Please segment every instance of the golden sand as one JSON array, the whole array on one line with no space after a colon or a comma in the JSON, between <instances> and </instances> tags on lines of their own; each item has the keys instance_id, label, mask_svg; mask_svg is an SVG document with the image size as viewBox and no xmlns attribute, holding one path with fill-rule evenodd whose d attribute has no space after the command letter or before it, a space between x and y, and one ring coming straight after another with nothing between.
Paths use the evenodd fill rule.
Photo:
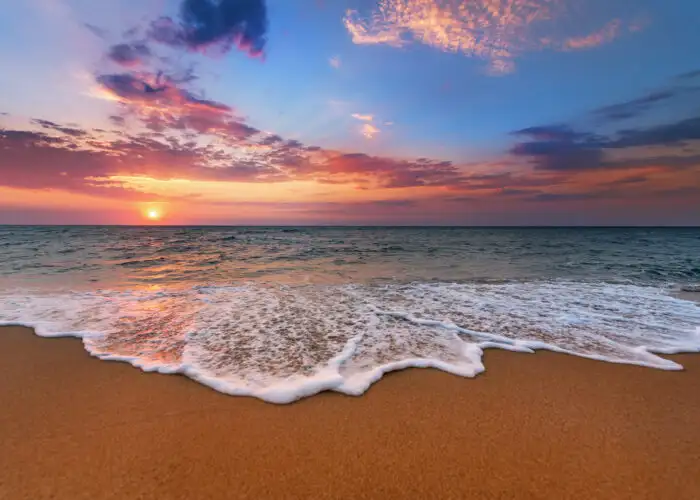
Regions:
<instances>
[{"instance_id":1,"label":"golden sand","mask_svg":"<svg viewBox=\"0 0 700 500\"><path fill-rule=\"evenodd\" d=\"M485 357L487 372L472 381L433 370L416 369L390 374L358 399L328 392L288 406L270 405L254 399L225 396L180 376L145 374L126 364L91 359L76 339L41 339L21 327L0 328L0 499L38 499L353 498L590 499L700 499L700 355L673 356L687 371L673 372L599 362L546 352L531 355L490 350Z\"/></svg>"}]
</instances>

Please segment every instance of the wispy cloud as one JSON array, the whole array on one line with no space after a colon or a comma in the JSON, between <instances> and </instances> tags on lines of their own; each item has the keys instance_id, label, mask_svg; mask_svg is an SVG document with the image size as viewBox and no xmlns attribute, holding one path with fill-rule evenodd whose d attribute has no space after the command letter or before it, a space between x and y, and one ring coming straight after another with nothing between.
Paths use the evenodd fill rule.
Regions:
<instances>
[{"instance_id":1,"label":"wispy cloud","mask_svg":"<svg viewBox=\"0 0 700 500\"><path fill-rule=\"evenodd\" d=\"M366 123L362 125L361 130L362 135L366 137L368 139L372 139L376 137L380 132L380 130L376 127L369 123Z\"/></svg>"},{"instance_id":2,"label":"wispy cloud","mask_svg":"<svg viewBox=\"0 0 700 500\"><path fill-rule=\"evenodd\" d=\"M360 114L354 113L350 116L358 120L371 122L374 118L373 115L369 114Z\"/></svg>"},{"instance_id":3,"label":"wispy cloud","mask_svg":"<svg viewBox=\"0 0 700 500\"><path fill-rule=\"evenodd\" d=\"M611 21L601 29L588 35L573 37L556 36L556 20L568 15L567 2L563 0L472 0L468 2L453 0L381 0L374 11L366 15L351 10L346 13L344 23L355 44L384 44L396 47L401 47L413 42L422 43L442 51L457 53L480 58L489 62L489 72L493 74L510 73L514 68L514 58L521 52L546 48L558 50L571 50L595 47L611 41L622 33L622 21L617 19ZM551 36L539 35L545 29L550 28Z\"/></svg>"},{"instance_id":4,"label":"wispy cloud","mask_svg":"<svg viewBox=\"0 0 700 500\"><path fill-rule=\"evenodd\" d=\"M377 126L372 123L374 120L374 115L370 114L362 114L354 113L350 116L355 119L360 121L365 122L359 129L360 133L366 138L371 140L381 133L381 130Z\"/></svg>"},{"instance_id":5,"label":"wispy cloud","mask_svg":"<svg viewBox=\"0 0 700 500\"><path fill-rule=\"evenodd\" d=\"M564 41L563 46L565 49L572 50L587 49L597 47L613 40L619 36L622 24L620 20L614 19L608 23L601 29L585 36L568 38L568 39Z\"/></svg>"},{"instance_id":6,"label":"wispy cloud","mask_svg":"<svg viewBox=\"0 0 700 500\"><path fill-rule=\"evenodd\" d=\"M679 93L679 89L672 89L653 92L641 97L624 102L606 106L594 111L595 114L604 120L615 121L623 120L637 117L648 110L653 106L661 102L674 98Z\"/></svg>"}]
</instances>

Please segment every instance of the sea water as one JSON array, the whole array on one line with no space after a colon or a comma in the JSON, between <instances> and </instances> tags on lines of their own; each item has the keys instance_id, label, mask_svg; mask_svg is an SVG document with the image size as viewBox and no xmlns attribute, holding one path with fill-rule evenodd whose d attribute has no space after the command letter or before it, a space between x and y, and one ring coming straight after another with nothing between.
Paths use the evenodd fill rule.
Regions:
<instances>
[{"instance_id":1,"label":"sea water","mask_svg":"<svg viewBox=\"0 0 700 500\"><path fill-rule=\"evenodd\" d=\"M40 336L79 336L88 352L101 359L126 361L146 371L183 374L226 394L255 396L269 402L286 403L327 390L360 396L386 372L411 367L432 367L468 378L483 372L482 353L488 347L529 353L541 348L606 361L675 370L683 368L662 354L700 351L700 305L676 297L675 291L700 283L700 229L561 228L432 228L22 227L0 227L0 323L32 326Z\"/></svg>"}]
</instances>

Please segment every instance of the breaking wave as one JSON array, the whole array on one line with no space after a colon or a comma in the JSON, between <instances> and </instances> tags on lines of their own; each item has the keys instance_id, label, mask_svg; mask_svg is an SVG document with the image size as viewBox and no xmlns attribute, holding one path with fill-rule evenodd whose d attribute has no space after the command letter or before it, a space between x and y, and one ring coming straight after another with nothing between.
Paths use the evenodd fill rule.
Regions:
<instances>
[{"instance_id":1,"label":"breaking wave","mask_svg":"<svg viewBox=\"0 0 700 500\"><path fill-rule=\"evenodd\" d=\"M81 338L88 352L101 359L126 361L145 371L182 374L226 394L253 396L272 403L287 403L327 390L360 396L386 372L411 367L431 367L469 378L485 370L482 360L483 348L499 348L523 352L544 349L617 363L627 363L672 370L683 367L657 354L700 351L700 308L696 303L675 298L662 288L622 284L552 281L546 282L464 283L427 282L379 285L271 285L252 283L239 286L196 286L185 289L102 290L85 292L37 292L13 290L0 294L0 324L20 324L33 327L39 336L73 336Z\"/></svg>"}]
</instances>

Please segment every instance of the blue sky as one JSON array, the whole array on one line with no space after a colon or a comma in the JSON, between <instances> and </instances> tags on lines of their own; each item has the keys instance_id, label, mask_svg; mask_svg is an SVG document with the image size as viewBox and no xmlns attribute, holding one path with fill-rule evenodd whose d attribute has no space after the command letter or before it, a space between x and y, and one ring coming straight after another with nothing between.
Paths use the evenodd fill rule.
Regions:
<instances>
[{"instance_id":1,"label":"blue sky","mask_svg":"<svg viewBox=\"0 0 700 500\"><path fill-rule=\"evenodd\" d=\"M18 181L4 183L7 199L20 199L17 190L30 190L37 197L48 190L57 198L96 197L106 216L124 220L132 207L119 206L117 185L129 202L196 207L198 222L241 222L232 214L249 198L236 194L253 184L267 183L279 196L264 206L247 205L249 213L269 212L271 222L282 222L285 203L310 203L297 222L338 222L338 214L313 203L376 203L364 211L367 222L412 222L410 214L431 214L433 222L459 222L454 199L477 200L489 222L521 221L524 209L535 223L545 223L554 203L566 213L604 213L610 204L626 203L630 207L677 190L678 213L670 211L661 223L687 222L699 179L691 157L698 152L694 118L700 116L696 53L700 47L700 4L689 0L588 1L576 0L382 0L266 0L121 0L98 5L89 0L31 0L5 3L0 21L0 55L7 69L0 76L0 130L64 134L59 128L38 124L37 118L83 130L101 129L100 141L111 141L105 159L135 146L114 138L149 132L159 154L185 155L182 148L164 153L159 145L193 139L211 149L186 152L190 160L211 170L190 173L192 182L217 180L221 192L210 198L168 183L185 172L168 173L167 159L154 156L148 167L101 165L96 174L74 179L70 168L53 184L47 163L47 184ZM202 100L227 106L227 128L201 125L202 109L192 110ZM33 220L49 206L7 202L1 220ZM48 158L40 135L19 145L17 135L6 134L4 150L25 152L32 147ZM104 76L129 75L130 81L168 87L161 95L137 95L123 81ZM143 46L147 57L132 61L110 59L112 48ZM206 25L186 24L186 8L214 7ZM167 15L174 42L159 40L153 36L153 23ZM16 153L0 167L16 172L32 159ZM279 136L293 146L259 146L264 136ZM232 122L254 129L252 135L229 137ZM624 118L609 118L600 108L626 105ZM632 208L619 222L644 223ZM94 157L96 144L85 139L71 149L88 148ZM231 40L247 36L250 47L231 47ZM483 185L486 176L520 181ZM228 160L222 161L218 145L224 143ZM622 183L624 175L646 180ZM61 143L61 161L71 162ZM503 189L518 190L504 201ZM197 79L177 80L188 71ZM283 185L307 197L293 197ZM619 181L614 191L601 185ZM599 214L588 222L606 223ZM632 129L635 139L621 140ZM448 174L439 163L451 162Z\"/></svg>"}]
</instances>

